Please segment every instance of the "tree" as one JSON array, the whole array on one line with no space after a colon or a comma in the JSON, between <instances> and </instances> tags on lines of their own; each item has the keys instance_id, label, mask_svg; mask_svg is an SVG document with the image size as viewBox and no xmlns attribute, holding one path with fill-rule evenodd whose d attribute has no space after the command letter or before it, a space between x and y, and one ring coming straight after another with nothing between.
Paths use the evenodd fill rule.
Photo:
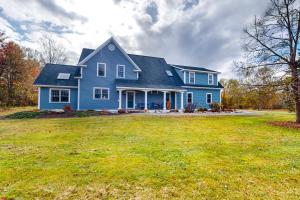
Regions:
<instances>
[{"instance_id":1,"label":"tree","mask_svg":"<svg viewBox=\"0 0 300 200\"><path fill-rule=\"evenodd\" d=\"M42 39L41 37L40 47L41 45L40 54L40 61L43 67L46 63L59 64L63 64L67 62L68 61L68 57L66 51L66 49L61 45L57 43L54 39L49 36L47 36L45 35Z\"/></svg>"},{"instance_id":2,"label":"tree","mask_svg":"<svg viewBox=\"0 0 300 200\"><path fill-rule=\"evenodd\" d=\"M33 86L33 82L39 72L40 68L39 62L35 59L29 58L29 57L20 46L13 42L6 42L4 38L1 42L0 51L0 67L1 71L0 76L0 106L16 106L35 105L36 103L37 92L35 87ZM4 34L1 35L4 36Z\"/></svg>"},{"instance_id":3,"label":"tree","mask_svg":"<svg viewBox=\"0 0 300 200\"><path fill-rule=\"evenodd\" d=\"M251 63L250 68L256 68L268 66L287 74L291 76L293 98L296 106L296 122L300 124L300 88L299 75L300 61L297 57L297 51L300 34L300 8L296 8L296 0L270 0L270 4L263 16L255 18L253 24L247 26L244 30L245 39L244 48L246 55L247 63Z\"/></svg>"}]
</instances>

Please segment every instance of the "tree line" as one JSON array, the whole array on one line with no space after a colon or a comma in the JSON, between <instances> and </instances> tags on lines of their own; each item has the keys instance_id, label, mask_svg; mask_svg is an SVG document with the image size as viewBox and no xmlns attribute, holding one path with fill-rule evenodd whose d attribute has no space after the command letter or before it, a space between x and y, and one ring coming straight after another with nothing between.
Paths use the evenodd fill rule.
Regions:
<instances>
[{"instance_id":1,"label":"tree line","mask_svg":"<svg viewBox=\"0 0 300 200\"><path fill-rule=\"evenodd\" d=\"M0 32L0 107L24 106L35 105L37 104L37 88L33 86L33 83L40 71L42 66L46 63L63 63L67 62L67 58L65 49L54 40L50 37L46 36L40 40L41 51L33 50L32 49L23 47L12 41L9 41L7 37L4 32Z\"/></svg>"}]
</instances>

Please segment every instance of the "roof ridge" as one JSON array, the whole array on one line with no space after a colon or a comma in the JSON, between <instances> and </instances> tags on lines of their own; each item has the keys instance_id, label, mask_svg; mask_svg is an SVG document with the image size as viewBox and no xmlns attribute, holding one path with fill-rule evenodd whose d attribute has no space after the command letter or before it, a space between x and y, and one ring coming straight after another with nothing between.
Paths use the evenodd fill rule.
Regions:
<instances>
[{"instance_id":1,"label":"roof ridge","mask_svg":"<svg viewBox=\"0 0 300 200\"><path fill-rule=\"evenodd\" d=\"M157 58L161 59L165 59L166 58L153 56L143 55L133 54L129 53L128 55L139 56L144 57Z\"/></svg>"},{"instance_id":2,"label":"roof ridge","mask_svg":"<svg viewBox=\"0 0 300 200\"><path fill-rule=\"evenodd\" d=\"M78 65L62 64L48 63L46 63L45 66L48 65L62 66L73 67L78 67Z\"/></svg>"}]
</instances>

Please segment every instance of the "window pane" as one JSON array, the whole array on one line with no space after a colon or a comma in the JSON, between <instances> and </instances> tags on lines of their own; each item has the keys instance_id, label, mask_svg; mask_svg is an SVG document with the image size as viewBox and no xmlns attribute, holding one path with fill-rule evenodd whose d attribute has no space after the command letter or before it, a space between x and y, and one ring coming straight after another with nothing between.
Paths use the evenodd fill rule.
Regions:
<instances>
[{"instance_id":1,"label":"window pane","mask_svg":"<svg viewBox=\"0 0 300 200\"><path fill-rule=\"evenodd\" d=\"M69 100L69 90L61 90L61 102L68 102Z\"/></svg>"},{"instance_id":2,"label":"window pane","mask_svg":"<svg viewBox=\"0 0 300 200\"><path fill-rule=\"evenodd\" d=\"M195 81L195 73L190 73L189 76L190 74L189 79L190 77L190 83L194 83Z\"/></svg>"},{"instance_id":3,"label":"window pane","mask_svg":"<svg viewBox=\"0 0 300 200\"><path fill-rule=\"evenodd\" d=\"M211 103L212 102L212 98L211 94L207 94L207 103Z\"/></svg>"},{"instance_id":4,"label":"window pane","mask_svg":"<svg viewBox=\"0 0 300 200\"><path fill-rule=\"evenodd\" d=\"M59 90L51 90L51 101L54 102L59 102Z\"/></svg>"},{"instance_id":5,"label":"window pane","mask_svg":"<svg viewBox=\"0 0 300 200\"><path fill-rule=\"evenodd\" d=\"M118 77L120 78L124 78L125 76L125 71L124 66L118 66Z\"/></svg>"},{"instance_id":6,"label":"window pane","mask_svg":"<svg viewBox=\"0 0 300 200\"><path fill-rule=\"evenodd\" d=\"M213 84L213 75L210 74L209 77L209 84Z\"/></svg>"},{"instance_id":7,"label":"window pane","mask_svg":"<svg viewBox=\"0 0 300 200\"><path fill-rule=\"evenodd\" d=\"M102 89L102 99L108 99L108 89Z\"/></svg>"},{"instance_id":8,"label":"window pane","mask_svg":"<svg viewBox=\"0 0 300 200\"><path fill-rule=\"evenodd\" d=\"M98 64L98 76L105 76L105 64Z\"/></svg>"},{"instance_id":9,"label":"window pane","mask_svg":"<svg viewBox=\"0 0 300 200\"><path fill-rule=\"evenodd\" d=\"M188 95L188 103L192 103L192 94L190 92Z\"/></svg>"},{"instance_id":10,"label":"window pane","mask_svg":"<svg viewBox=\"0 0 300 200\"><path fill-rule=\"evenodd\" d=\"M94 92L95 96L94 98L96 99L100 99L101 95L101 89L95 89L95 94Z\"/></svg>"}]
</instances>

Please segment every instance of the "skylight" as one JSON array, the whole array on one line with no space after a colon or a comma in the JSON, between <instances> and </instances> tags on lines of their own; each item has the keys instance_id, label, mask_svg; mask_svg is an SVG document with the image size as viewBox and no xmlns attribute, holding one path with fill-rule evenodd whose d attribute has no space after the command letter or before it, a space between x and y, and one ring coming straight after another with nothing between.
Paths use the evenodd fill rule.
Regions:
<instances>
[{"instance_id":1,"label":"skylight","mask_svg":"<svg viewBox=\"0 0 300 200\"><path fill-rule=\"evenodd\" d=\"M166 70L167 75L171 77L173 76L172 72L170 70Z\"/></svg>"},{"instance_id":2,"label":"skylight","mask_svg":"<svg viewBox=\"0 0 300 200\"><path fill-rule=\"evenodd\" d=\"M68 73L59 73L57 77L57 79L66 80L68 80L70 76L70 74Z\"/></svg>"}]
</instances>

